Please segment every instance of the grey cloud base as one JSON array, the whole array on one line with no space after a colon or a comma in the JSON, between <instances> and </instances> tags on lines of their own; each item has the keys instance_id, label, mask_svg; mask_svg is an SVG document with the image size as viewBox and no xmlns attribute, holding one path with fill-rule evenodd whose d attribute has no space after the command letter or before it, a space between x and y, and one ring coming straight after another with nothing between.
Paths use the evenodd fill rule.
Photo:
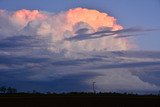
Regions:
<instances>
[{"instance_id":1,"label":"grey cloud base","mask_svg":"<svg viewBox=\"0 0 160 107\"><path fill-rule=\"evenodd\" d=\"M96 90L99 92L124 92L147 93L154 93L158 92L160 83L159 75L160 73L160 52L138 51L104 51L88 52L76 54L76 57L65 57L66 51L62 51L59 53L55 53L47 49L48 45L50 45L50 39L46 38L41 39L33 37L19 36L15 36L4 39L0 41L0 85L4 85L16 87L21 91L28 91L35 90L43 92L51 91L58 92L83 91L92 91L92 82L95 81Z\"/></svg>"}]
</instances>

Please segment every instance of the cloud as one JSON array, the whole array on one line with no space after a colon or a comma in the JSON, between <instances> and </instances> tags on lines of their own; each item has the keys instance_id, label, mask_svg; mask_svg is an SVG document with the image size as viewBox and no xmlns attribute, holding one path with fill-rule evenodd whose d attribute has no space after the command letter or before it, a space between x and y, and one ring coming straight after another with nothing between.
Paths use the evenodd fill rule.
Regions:
<instances>
[{"instance_id":1,"label":"cloud","mask_svg":"<svg viewBox=\"0 0 160 107\"><path fill-rule=\"evenodd\" d=\"M154 91L156 90L157 92L159 87L155 85L148 82L143 81L136 75L134 75L130 72L125 69L113 69L115 70L111 69L113 70L103 70L100 72L104 72L99 76L95 76L97 77L92 78L86 82L89 84L93 81L96 81L96 90L99 91L106 91L111 92L109 91L122 92L127 92L125 91L131 92L138 93L136 92L141 93L147 93L147 91Z\"/></svg>"},{"instance_id":2,"label":"cloud","mask_svg":"<svg viewBox=\"0 0 160 107\"><path fill-rule=\"evenodd\" d=\"M144 36L144 34L139 34L142 33L149 32L158 31L158 29L152 29L140 28L136 27L138 28L133 27L135 28L130 28L123 31L122 29L122 33L120 30L119 34L121 35L114 37L117 38L122 38L134 36Z\"/></svg>"},{"instance_id":3,"label":"cloud","mask_svg":"<svg viewBox=\"0 0 160 107\"><path fill-rule=\"evenodd\" d=\"M38 90L35 86L36 83L41 91L47 90L66 91L80 90L85 91L92 91L91 85L93 81L96 81L96 89L100 91L117 91L121 90L126 91L131 91L143 92L148 90L153 91L157 91L159 87L155 74L156 75L159 70L160 55L159 52L143 52L141 51L137 52L129 51L132 47L128 39L123 38L115 39L119 34L137 32L141 31L138 29L123 29L123 27L116 23L116 19L105 13L102 13L98 11L80 8L76 8L65 12L57 13L58 14L34 10L20 10L15 12L11 12L4 10L0 10L0 60L0 85L14 85L20 89L26 89L33 90L34 88ZM148 75L147 72L151 72L153 76ZM145 78L152 77L152 81ZM71 87L74 83L75 87Z\"/></svg>"},{"instance_id":4,"label":"cloud","mask_svg":"<svg viewBox=\"0 0 160 107\"><path fill-rule=\"evenodd\" d=\"M135 67L135 68L139 67L152 66L156 65L160 65L160 64L159 60L158 62L153 61L152 63L151 61L147 62L146 61L144 62L129 62L125 63L111 64L104 65L97 67L94 68L97 69L106 69L119 68L130 68L131 66L131 68Z\"/></svg>"},{"instance_id":5,"label":"cloud","mask_svg":"<svg viewBox=\"0 0 160 107\"><path fill-rule=\"evenodd\" d=\"M79 22L77 23L73 26L73 30L75 33L76 34L84 34L94 32L94 28L93 28L87 23L83 22Z\"/></svg>"},{"instance_id":6,"label":"cloud","mask_svg":"<svg viewBox=\"0 0 160 107\"><path fill-rule=\"evenodd\" d=\"M41 53L40 54L41 50L35 50L28 54L25 52L27 49L23 47L23 53L19 54L15 47L15 53L11 55L1 53L0 59L1 59L0 63L1 85L5 85L2 83L6 83L12 85L14 85L9 81L14 79L17 88L24 89L21 87L27 87L20 83L23 82L29 86L31 86L35 83L42 84L38 86L42 89L35 89L40 90L44 92L43 87L46 86L45 90L50 90L58 92L61 91L81 91L79 90L86 91L92 91L91 85L94 80L96 83L96 91L103 91L130 92L140 93L155 92L159 90L159 83L154 75L156 75L160 72L154 72L159 70L160 60L159 52L143 52L139 51L137 52L123 51L119 51L100 53L102 52L94 53L85 53L84 56L86 57L76 58L65 58L63 55L51 53L52 54ZM70 89L70 85L73 84L73 81L78 84L83 84L81 85ZM148 72L152 73L152 81L145 78L151 78L151 75L147 75ZM59 87L60 84L66 87ZM29 89L34 89L34 87L34 86ZM42 83L48 84L47 86ZM144 56L143 53L147 53ZM18 86L19 83L22 86ZM7 51L10 52L10 50Z\"/></svg>"},{"instance_id":7,"label":"cloud","mask_svg":"<svg viewBox=\"0 0 160 107\"><path fill-rule=\"evenodd\" d=\"M94 31L93 28L86 28L88 27L80 29L79 30L75 32L75 36L69 36L64 40L71 41L75 41L79 42L77 41L92 40L102 38L108 37L112 37L116 39L127 38L127 37L138 36L143 36L143 34L138 34L142 32L144 33L145 32L149 32L157 30L158 29L147 29L138 27L134 27L126 29L124 29L113 31L112 28L108 27L99 27L97 31ZM70 35L74 35L72 34L70 33ZM132 49L134 47L133 45ZM90 31L92 32L87 32ZM83 27L85 27L84 25Z\"/></svg>"},{"instance_id":8,"label":"cloud","mask_svg":"<svg viewBox=\"0 0 160 107\"><path fill-rule=\"evenodd\" d=\"M105 28L115 30L119 30L123 28L120 25L116 23L116 18L112 17L105 13L102 13L96 10L92 10L81 8L75 8L77 9L72 9L68 11L55 14L56 13L51 13L35 10L25 10L25 9L14 12L10 12L5 10L1 10L0 17L0 32L1 37L0 39L4 39L8 37L20 35L35 36L39 38L51 37L52 42L52 46L48 48L54 52L60 52L66 50L70 54L79 50L80 51L102 51L107 49L108 50L127 50L131 48L132 48L128 40L126 39L115 39L112 37L108 37L101 39L102 38L98 38L95 40L90 40L89 41L90 35L84 35L88 33L93 33L100 29L101 28ZM89 39L85 41L76 41L78 42L70 41L65 41L73 37L74 38L85 39L83 38ZM87 14L88 15L83 16L81 15L83 14ZM94 44L99 44L99 46L98 46ZM68 53L67 55L71 56Z\"/></svg>"},{"instance_id":9,"label":"cloud","mask_svg":"<svg viewBox=\"0 0 160 107\"><path fill-rule=\"evenodd\" d=\"M113 36L115 38L123 38L133 36L143 36L139 34L135 34L135 33L146 32L150 31L154 31L156 29L148 29L136 28L132 28L124 29L120 30L112 31L112 29L104 28L100 28L99 31L92 33L85 33L87 32L80 34L82 35L77 34L75 37L71 37L68 39L66 40L82 41L80 40L95 39L104 37Z\"/></svg>"}]
</instances>

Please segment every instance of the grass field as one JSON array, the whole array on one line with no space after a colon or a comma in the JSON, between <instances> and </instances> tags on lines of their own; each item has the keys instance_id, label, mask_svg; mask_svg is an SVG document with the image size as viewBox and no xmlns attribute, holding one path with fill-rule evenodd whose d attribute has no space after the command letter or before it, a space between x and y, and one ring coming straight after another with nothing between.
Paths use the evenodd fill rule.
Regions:
<instances>
[{"instance_id":1,"label":"grass field","mask_svg":"<svg viewBox=\"0 0 160 107\"><path fill-rule=\"evenodd\" d=\"M132 95L120 94L99 94L83 93L57 94L25 94L20 93L18 94L6 94L0 95L0 107L147 107L160 107L160 96L147 95L145 96Z\"/></svg>"}]
</instances>

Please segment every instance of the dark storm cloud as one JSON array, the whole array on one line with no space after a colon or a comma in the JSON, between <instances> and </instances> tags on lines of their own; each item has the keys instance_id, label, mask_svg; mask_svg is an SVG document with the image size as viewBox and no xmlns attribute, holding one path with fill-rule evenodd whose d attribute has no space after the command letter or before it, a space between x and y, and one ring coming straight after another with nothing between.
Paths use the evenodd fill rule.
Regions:
<instances>
[{"instance_id":1,"label":"dark storm cloud","mask_svg":"<svg viewBox=\"0 0 160 107\"><path fill-rule=\"evenodd\" d=\"M158 62L138 62L130 63L132 62L125 63L113 64L109 64L96 67L91 68L91 69L95 68L96 69L108 69L121 68L135 68L142 67L155 66L160 66L160 61Z\"/></svg>"},{"instance_id":2,"label":"dark storm cloud","mask_svg":"<svg viewBox=\"0 0 160 107\"><path fill-rule=\"evenodd\" d=\"M32 57L27 56L23 57L25 56L16 56L6 55L4 56L0 56L0 60L1 58L0 63L1 64L9 65L12 64L19 64L28 63L26 62L30 63L28 62L37 63L46 62L49 60L46 58L38 58L34 57L30 56Z\"/></svg>"},{"instance_id":3,"label":"dark storm cloud","mask_svg":"<svg viewBox=\"0 0 160 107\"><path fill-rule=\"evenodd\" d=\"M62 61L58 61L51 63L55 66L71 66L84 64L92 62L100 61L104 60L100 58L87 58L86 59L82 59L68 60Z\"/></svg>"},{"instance_id":4,"label":"dark storm cloud","mask_svg":"<svg viewBox=\"0 0 160 107\"><path fill-rule=\"evenodd\" d=\"M139 34L136 34L132 35L120 35L113 38L123 38L130 37L139 36L143 36Z\"/></svg>"},{"instance_id":5,"label":"dark storm cloud","mask_svg":"<svg viewBox=\"0 0 160 107\"><path fill-rule=\"evenodd\" d=\"M85 79L93 78L94 77L100 75L96 73L82 73L69 75L63 76L63 77L48 81L31 81L23 78L27 77L25 76L28 75L29 77L30 73L28 74L27 72L22 74L21 73L21 72L16 73L12 72L7 72L9 73L3 72L5 73L0 73L0 74L4 76L0 76L1 77L3 77L0 80L0 85L4 85L17 87L19 91L26 91L26 90L30 91L34 90L42 92L49 92L47 91L54 92L75 92L79 91L81 92L88 91L92 91L92 81L89 86L85 83L84 82ZM20 76L21 78L21 79L19 78ZM19 79L16 79L17 78Z\"/></svg>"},{"instance_id":6,"label":"dark storm cloud","mask_svg":"<svg viewBox=\"0 0 160 107\"><path fill-rule=\"evenodd\" d=\"M139 35L134 33L138 33L145 32L154 31L158 29L151 29L139 28L134 27L132 28L125 29L113 31L109 29L103 29L100 31L99 31L92 33L85 33L89 30L88 28L84 28L77 31L79 33L75 33L77 34L73 37L68 38L65 40L72 41L78 41L91 39L95 39L109 36L117 35L119 35L114 37L116 38L120 38L133 36L137 35L135 36Z\"/></svg>"},{"instance_id":7,"label":"dark storm cloud","mask_svg":"<svg viewBox=\"0 0 160 107\"><path fill-rule=\"evenodd\" d=\"M31 48L36 47L40 47L42 48L46 46L50 43L49 40L49 38L42 38L44 39L37 38L34 36L27 36L19 35L21 36L16 36L10 37L0 40L0 49L5 49L14 48L18 48L20 47L22 48L33 47Z\"/></svg>"},{"instance_id":8,"label":"dark storm cloud","mask_svg":"<svg viewBox=\"0 0 160 107\"><path fill-rule=\"evenodd\" d=\"M129 69L140 68L152 67L160 65L160 61L153 62L154 58L160 58L159 53L154 53L144 52L137 53L125 51L120 51L110 52L106 51L105 53L101 52L93 51L74 55L74 52L70 53L63 48L60 43L53 44L53 39L49 35L44 37L34 35L37 30L33 33L30 27L32 24L28 24L28 27L25 27L25 34L29 35L21 35L15 34L11 35L14 31L14 29L6 30L5 24L10 26L8 22L3 18L5 20L4 26L0 25L0 29L4 31L4 34L0 33L0 35L6 36L4 38L0 38L0 86L5 84L10 86L14 85L20 89L27 90L32 90L34 89L42 91L50 90L59 92L60 91L86 91L90 90L90 85L93 81L97 81L97 87L100 90L104 88L106 92L106 90L118 89L120 84L121 85L125 86L124 90L129 90L134 88L136 90L140 90L144 87L146 87L146 90L154 90L158 89L156 85L151 85L158 79L152 79L155 81L143 81L136 75L140 74L132 75L131 71L123 72ZM74 33L74 37L71 37L72 32L66 31L66 36L67 34L66 40L71 41L76 41L93 39L100 38L108 36L112 36L116 34L120 35L141 32L151 31L152 30L131 28L122 30L114 31L107 27L99 28L96 33L87 23L81 22L76 24L73 28ZM127 61L131 61L127 58L141 58L139 62L133 61L129 62ZM128 87L131 83L127 81L135 82L133 87ZM146 58L150 58L150 60L140 61ZM59 51L53 51L55 46ZM115 68L119 69L119 72L115 72ZM108 81L110 81L111 85L108 85ZM66 57L69 53L70 57ZM113 81L117 81L115 85ZM119 58L124 56L124 59ZM159 71L159 68L154 69ZM10 32L5 32L5 30L8 31Z\"/></svg>"}]
</instances>

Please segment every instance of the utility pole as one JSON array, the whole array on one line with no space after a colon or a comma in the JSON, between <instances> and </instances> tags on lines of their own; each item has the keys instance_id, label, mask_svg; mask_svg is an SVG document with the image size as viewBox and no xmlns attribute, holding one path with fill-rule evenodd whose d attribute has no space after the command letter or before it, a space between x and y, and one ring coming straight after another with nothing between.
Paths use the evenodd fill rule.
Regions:
<instances>
[{"instance_id":1,"label":"utility pole","mask_svg":"<svg viewBox=\"0 0 160 107\"><path fill-rule=\"evenodd\" d=\"M95 83L97 82L93 82L92 86L93 90L94 95L96 92L95 87Z\"/></svg>"}]
</instances>

